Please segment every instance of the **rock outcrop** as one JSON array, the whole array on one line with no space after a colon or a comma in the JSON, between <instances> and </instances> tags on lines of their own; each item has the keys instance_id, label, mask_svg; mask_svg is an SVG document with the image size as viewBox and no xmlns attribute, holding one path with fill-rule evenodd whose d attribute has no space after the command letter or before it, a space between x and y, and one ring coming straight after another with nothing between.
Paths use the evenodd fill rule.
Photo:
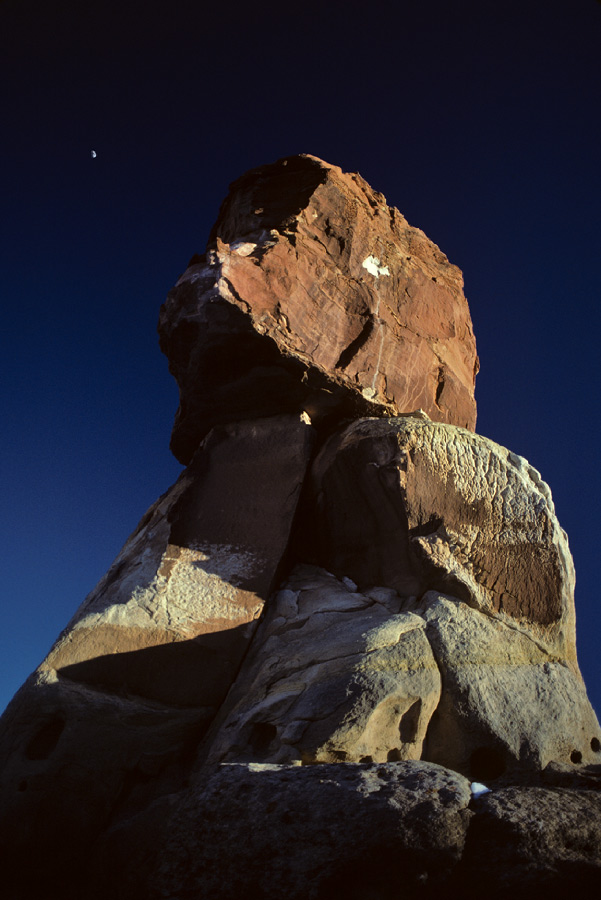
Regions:
<instances>
[{"instance_id":1,"label":"rock outcrop","mask_svg":"<svg viewBox=\"0 0 601 900\"><path fill-rule=\"evenodd\" d=\"M203 257L194 258L160 313L161 342L182 392L171 445L188 468L147 513L117 559L7 709L0 723L0 843L3 855L2 895L8 900L96 898L174 900L187 897L323 900L440 896L559 897L580 881L592 890L601 886L601 731L577 665L572 559L547 486L526 460L474 433L475 344L459 271L361 179L307 155L254 170L232 185Z\"/></svg>"},{"instance_id":2,"label":"rock outcrop","mask_svg":"<svg viewBox=\"0 0 601 900\"><path fill-rule=\"evenodd\" d=\"M172 437L172 452L187 465L200 440L216 423L305 410L314 422L335 421L348 416L397 414L423 408L433 420L475 428L474 382L478 364L470 314L462 289L462 274L425 235L409 223L360 177L305 154L253 170L233 183L211 234L205 255L194 256L161 310L159 329L162 347L180 387L180 402Z\"/></svg>"}]
</instances>

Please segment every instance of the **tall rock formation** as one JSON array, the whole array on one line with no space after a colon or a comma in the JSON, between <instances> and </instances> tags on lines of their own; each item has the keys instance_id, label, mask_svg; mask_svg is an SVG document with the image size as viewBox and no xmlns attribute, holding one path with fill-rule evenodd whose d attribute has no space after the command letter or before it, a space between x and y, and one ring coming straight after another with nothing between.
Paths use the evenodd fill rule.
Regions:
<instances>
[{"instance_id":1,"label":"tall rock formation","mask_svg":"<svg viewBox=\"0 0 601 900\"><path fill-rule=\"evenodd\" d=\"M160 338L181 391L171 447L188 468L146 514L109 571L86 600L4 714L0 731L0 840L4 860L3 893L9 900L62 897L175 898L397 898L399 878L407 898L455 891L467 896L559 896L576 883L601 887L601 732L576 663L573 562L546 483L523 458L474 433L475 343L459 270L362 179L307 155L252 170L232 185L203 256L195 256L160 311ZM552 838L537 841L541 817Z\"/></svg>"}]
</instances>

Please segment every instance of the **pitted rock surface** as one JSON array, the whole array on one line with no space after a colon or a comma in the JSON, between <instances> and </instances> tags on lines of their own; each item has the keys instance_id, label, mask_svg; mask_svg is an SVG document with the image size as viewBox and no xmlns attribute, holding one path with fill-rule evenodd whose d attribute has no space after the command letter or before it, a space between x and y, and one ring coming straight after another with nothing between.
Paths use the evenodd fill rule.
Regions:
<instances>
[{"instance_id":1,"label":"pitted rock surface","mask_svg":"<svg viewBox=\"0 0 601 900\"><path fill-rule=\"evenodd\" d=\"M286 896L298 900L347 897L397 897L399 881L405 896L422 896L423 889L440 889L460 858L471 816L469 784L463 777L437 766L421 762L382 765L332 765L293 767L250 764L223 766L187 794L170 822L161 864L156 872L157 897L171 900L185 896L202 896L233 900L241 895L273 900Z\"/></svg>"},{"instance_id":2,"label":"pitted rock surface","mask_svg":"<svg viewBox=\"0 0 601 900\"><path fill-rule=\"evenodd\" d=\"M202 763L263 761L273 763L384 762L395 760L426 759L487 783L520 772L539 772L553 759L570 766L575 756L583 763L596 763L601 732L580 677L513 625L474 609L458 599L429 590L421 599L403 596L388 587L371 587L360 593L348 578L340 581L325 570L299 565L270 603L242 669L206 739Z\"/></svg>"},{"instance_id":3,"label":"pitted rock surface","mask_svg":"<svg viewBox=\"0 0 601 900\"><path fill-rule=\"evenodd\" d=\"M410 611L403 611L404 601L393 591L379 588L364 595L325 571L308 566L299 566L272 600L257 638L215 725L216 735L207 739L209 761L332 762L372 762L421 758L427 727L441 696L441 675L426 635L424 619Z\"/></svg>"},{"instance_id":4,"label":"pitted rock surface","mask_svg":"<svg viewBox=\"0 0 601 900\"><path fill-rule=\"evenodd\" d=\"M180 387L180 402L172 437L172 450L180 461L188 463L201 438L218 422L306 410L314 421L360 415L386 415L423 408L432 419L472 428L475 424L474 382L478 364L469 310L463 293L461 273L427 237L409 223L360 177L305 154L253 170L232 184L211 235L205 255L194 256L161 310L159 326L162 347Z\"/></svg>"}]
</instances>

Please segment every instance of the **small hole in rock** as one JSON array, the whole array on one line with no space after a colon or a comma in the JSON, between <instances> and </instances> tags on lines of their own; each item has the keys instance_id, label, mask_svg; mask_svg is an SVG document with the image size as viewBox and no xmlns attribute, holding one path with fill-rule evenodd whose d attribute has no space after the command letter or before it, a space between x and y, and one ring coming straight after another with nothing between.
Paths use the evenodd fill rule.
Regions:
<instances>
[{"instance_id":1,"label":"small hole in rock","mask_svg":"<svg viewBox=\"0 0 601 900\"><path fill-rule=\"evenodd\" d=\"M368 756L361 757L360 762L361 763L373 763L373 757L370 755L366 755Z\"/></svg>"},{"instance_id":2,"label":"small hole in rock","mask_svg":"<svg viewBox=\"0 0 601 900\"><path fill-rule=\"evenodd\" d=\"M18 791L21 792L25 791L27 788L27 781L25 780L21 780L18 785Z\"/></svg>"},{"instance_id":3,"label":"small hole in rock","mask_svg":"<svg viewBox=\"0 0 601 900\"><path fill-rule=\"evenodd\" d=\"M29 742L25 751L26 757L31 760L42 760L47 759L55 748L66 724L62 718L56 717L46 723L40 728Z\"/></svg>"},{"instance_id":4,"label":"small hole in rock","mask_svg":"<svg viewBox=\"0 0 601 900\"><path fill-rule=\"evenodd\" d=\"M598 738L594 737L591 741L590 745L593 752L598 753L601 751L601 742Z\"/></svg>"},{"instance_id":5,"label":"small hole in rock","mask_svg":"<svg viewBox=\"0 0 601 900\"><path fill-rule=\"evenodd\" d=\"M335 751L331 751L335 761L343 762L347 760L347 756L348 756L347 752L334 750Z\"/></svg>"},{"instance_id":6,"label":"small hole in rock","mask_svg":"<svg viewBox=\"0 0 601 900\"><path fill-rule=\"evenodd\" d=\"M275 738L277 734L277 729L272 723L255 723L250 734L249 742L254 752L261 754L266 754L272 742Z\"/></svg>"},{"instance_id":7,"label":"small hole in rock","mask_svg":"<svg viewBox=\"0 0 601 900\"><path fill-rule=\"evenodd\" d=\"M582 753L579 751L575 750L574 749L570 755L570 759L572 763L576 764L580 764L582 761Z\"/></svg>"},{"instance_id":8,"label":"small hole in rock","mask_svg":"<svg viewBox=\"0 0 601 900\"><path fill-rule=\"evenodd\" d=\"M402 758L400 750L397 748L393 748L388 752L387 757L387 761L390 762L401 761Z\"/></svg>"},{"instance_id":9,"label":"small hole in rock","mask_svg":"<svg viewBox=\"0 0 601 900\"><path fill-rule=\"evenodd\" d=\"M471 777L475 780L482 781L494 779L502 775L506 767L505 761L502 753L494 748L482 747L472 752L470 759L470 771Z\"/></svg>"}]
</instances>

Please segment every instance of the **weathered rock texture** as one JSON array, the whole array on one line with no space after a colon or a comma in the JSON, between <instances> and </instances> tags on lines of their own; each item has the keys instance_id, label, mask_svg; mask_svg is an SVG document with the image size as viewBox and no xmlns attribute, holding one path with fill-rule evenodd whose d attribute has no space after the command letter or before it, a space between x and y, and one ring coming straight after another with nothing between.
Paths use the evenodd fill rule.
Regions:
<instances>
[{"instance_id":1,"label":"weathered rock texture","mask_svg":"<svg viewBox=\"0 0 601 900\"><path fill-rule=\"evenodd\" d=\"M312 446L312 427L298 417L280 417L223 426L209 435L178 482L150 508L104 578L86 600L40 666L9 705L0 737L0 847L25 867L33 842L51 870L80 866L81 856L117 812L157 795L180 787L199 741L230 687L279 572Z\"/></svg>"},{"instance_id":2,"label":"weathered rock texture","mask_svg":"<svg viewBox=\"0 0 601 900\"><path fill-rule=\"evenodd\" d=\"M294 768L261 765L225 766L186 796L170 822L164 854L152 882L152 896L166 900L189 896L233 899L242 895L271 900L285 895L296 900L331 898L393 900L397 898L480 897L562 900L575 887L595 893L601 885L601 794L591 790L573 791L532 786L503 787L474 801L467 781L453 772L421 761L381 765L346 765Z\"/></svg>"},{"instance_id":3,"label":"weathered rock texture","mask_svg":"<svg viewBox=\"0 0 601 900\"><path fill-rule=\"evenodd\" d=\"M272 600L258 639L224 707L218 733L209 741L211 761L269 760L279 762L383 761L421 758L426 729L441 697L441 675L426 635L424 619L412 612L402 612L404 600L393 591L378 587L363 595L323 570L301 565Z\"/></svg>"},{"instance_id":4,"label":"weathered rock texture","mask_svg":"<svg viewBox=\"0 0 601 900\"><path fill-rule=\"evenodd\" d=\"M248 417L306 410L314 421L369 414L401 413L423 408L432 419L472 428L475 424L474 380L478 365L469 310L462 289L462 274L430 240L393 208L358 175L347 173L309 155L288 158L252 171L233 183L210 237L206 254L193 258L160 312L160 342L180 387L180 402L172 437L172 449L180 461L188 463L199 442L214 424Z\"/></svg>"},{"instance_id":5,"label":"weathered rock texture","mask_svg":"<svg viewBox=\"0 0 601 900\"><path fill-rule=\"evenodd\" d=\"M162 900L287 897L291 900L386 900L399 897L480 896L558 896L582 879L593 893L600 885L601 847L598 786L601 775L601 732L576 664L573 563L546 484L524 459L460 426L474 426L475 346L459 273L434 246L358 178L305 155L254 171L233 185L203 257L194 260L161 311L161 341L182 389L172 446L189 467L147 513L115 562L6 710L0 726L0 893L9 900L99 898ZM467 779L489 783L493 792L476 799Z\"/></svg>"},{"instance_id":6,"label":"weathered rock texture","mask_svg":"<svg viewBox=\"0 0 601 900\"><path fill-rule=\"evenodd\" d=\"M315 557L335 574L348 576L360 586L377 584L393 588L404 596L421 597L430 587L455 595L477 609L527 633L548 650L575 667L575 642L573 597L574 573L566 536L556 519L550 491L537 472L522 458L488 440L460 428L445 426L414 416L385 421L360 420L332 437L323 447L311 471L315 508Z\"/></svg>"},{"instance_id":7,"label":"weathered rock texture","mask_svg":"<svg viewBox=\"0 0 601 900\"><path fill-rule=\"evenodd\" d=\"M404 897L425 887L441 889L461 857L471 814L468 808L471 796L469 783L455 772L422 763L381 766L326 766L293 769L275 766L226 766L189 793L172 820L164 858L157 874L158 897L170 898L196 896L238 898L242 896L279 900L282 896L300 898L340 897L396 897L401 883ZM229 866L222 866L235 846ZM182 843L189 852L181 853Z\"/></svg>"}]
</instances>

